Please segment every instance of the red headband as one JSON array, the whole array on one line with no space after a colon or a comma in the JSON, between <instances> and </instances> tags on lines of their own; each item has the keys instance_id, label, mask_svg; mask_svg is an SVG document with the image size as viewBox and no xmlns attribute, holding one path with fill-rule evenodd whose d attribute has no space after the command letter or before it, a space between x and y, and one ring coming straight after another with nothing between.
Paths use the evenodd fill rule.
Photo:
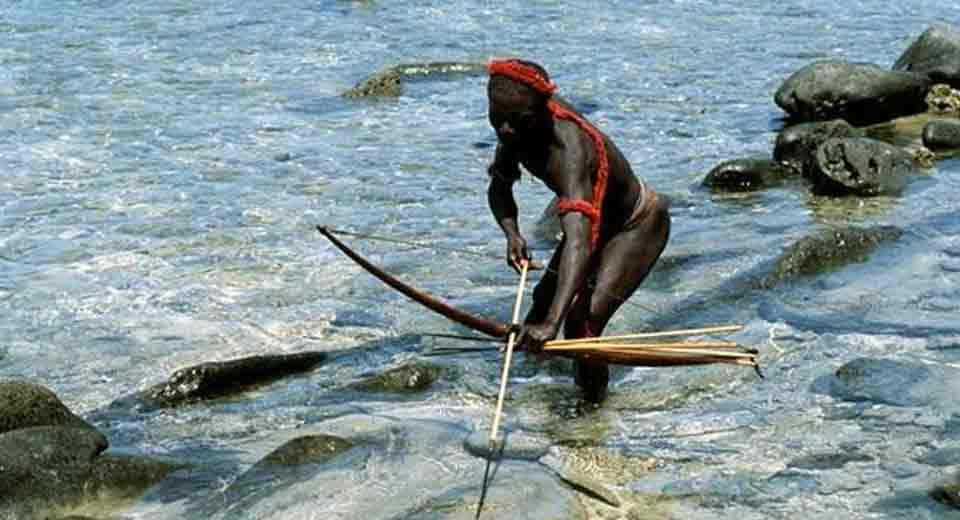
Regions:
<instances>
[{"instance_id":1,"label":"red headband","mask_svg":"<svg viewBox=\"0 0 960 520\"><path fill-rule=\"evenodd\" d=\"M501 75L524 84L542 94L549 96L553 94L556 89L555 85L543 77L539 71L532 67L523 64L515 60L492 60L488 63L487 68L490 75Z\"/></svg>"}]
</instances>

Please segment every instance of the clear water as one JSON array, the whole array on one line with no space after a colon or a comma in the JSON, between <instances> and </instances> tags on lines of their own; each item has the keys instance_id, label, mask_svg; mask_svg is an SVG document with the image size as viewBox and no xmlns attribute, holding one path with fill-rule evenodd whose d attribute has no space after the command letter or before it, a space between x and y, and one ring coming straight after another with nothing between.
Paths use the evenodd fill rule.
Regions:
<instances>
[{"instance_id":1,"label":"clear water","mask_svg":"<svg viewBox=\"0 0 960 520\"><path fill-rule=\"evenodd\" d=\"M814 59L835 57L890 66L911 41L932 23L956 18L952 2L507 1L503 2L195 2L31 1L0 6L0 265L0 377L24 377L50 386L75 410L96 420L118 450L187 459L203 468L170 493L178 499L149 498L127 515L138 518L178 518L186 511L211 511L208 498L285 440L308 430L349 434L359 421L337 425L344 413L389 414L395 425L429 448L378 458L375 471L344 473L356 485L323 497L310 490L338 482L326 472L250 502L249 517L390 518L410 510L441 473L447 486L477 483L483 465L463 453L460 440L489 422L499 366L495 356L440 360L461 370L425 396L400 399L341 395L343 384L415 356L422 344L406 334L457 330L374 281L326 244L312 228L317 224L412 238L499 255L504 245L485 205L485 172L494 138L485 118L484 79L471 77L412 83L398 100L346 100L338 95L369 75L399 62L482 61L494 56L521 55L545 64L564 94L618 142L640 175L674 200L673 235L666 256L705 254L703 260L657 272L609 327L611 332L635 331L649 321L675 319L678 325L738 322L748 327L734 338L760 348L768 378L761 381L747 371L721 368L622 371L605 410L565 421L571 378L521 363L505 427L581 434L619 454L658 457L664 464L629 487L635 492L674 495L676 517L934 518L944 512L921 498L904 509L883 504L901 490L924 489L954 469L914 464L915 457L950 440L951 410L874 406L882 420L841 419L846 404L812 391L815 380L860 355L951 364L957 351L930 348L946 340L917 330L955 330L960 225L953 215L959 163L944 161L896 199L824 202L797 186L740 196L714 196L696 187L706 171L724 159L769 154L782 117L771 96L784 77ZM385 347L270 386L241 400L147 414L102 411L114 400L163 380L181 366L254 354L351 349L376 341ZM717 287L769 259L795 240L825 225L895 224L907 230L904 238L874 255L868 263L687 314L676 304ZM366 243L360 248L387 269L457 304L506 320L516 278L500 260ZM869 456L836 469L784 470L798 456L849 451L852 445ZM531 180L517 189L527 234L551 194ZM552 244L537 241L535 255L546 259Z\"/></svg>"}]
</instances>

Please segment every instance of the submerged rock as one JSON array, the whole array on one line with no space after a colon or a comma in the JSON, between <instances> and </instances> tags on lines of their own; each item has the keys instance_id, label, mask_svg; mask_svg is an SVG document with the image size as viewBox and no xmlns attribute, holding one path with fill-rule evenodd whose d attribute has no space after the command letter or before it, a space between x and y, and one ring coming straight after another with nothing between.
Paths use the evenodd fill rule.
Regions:
<instances>
[{"instance_id":1,"label":"submerged rock","mask_svg":"<svg viewBox=\"0 0 960 520\"><path fill-rule=\"evenodd\" d=\"M924 128L922 137L924 146L932 150L937 151L956 149L960 149L960 120L935 120L928 123Z\"/></svg>"},{"instance_id":2,"label":"submerged rock","mask_svg":"<svg viewBox=\"0 0 960 520\"><path fill-rule=\"evenodd\" d=\"M296 354L276 355L261 355L220 362L209 362L176 371L167 382L159 384L139 394L144 403L153 407L167 407L236 394L290 375L310 371L327 359L327 354L323 352L305 352Z\"/></svg>"},{"instance_id":3,"label":"submerged rock","mask_svg":"<svg viewBox=\"0 0 960 520\"><path fill-rule=\"evenodd\" d=\"M728 191L749 191L774 186L792 174L791 170L776 161L763 158L751 158L729 160L721 163L715 167L708 173L703 182L704 186L717 190Z\"/></svg>"},{"instance_id":4,"label":"submerged rock","mask_svg":"<svg viewBox=\"0 0 960 520\"><path fill-rule=\"evenodd\" d=\"M791 126L780 132L777 137L773 154L775 160L795 170L804 174L811 169L816 160L816 151L819 146L831 138L864 137L864 131L853 126L840 118L828 121L804 123Z\"/></svg>"},{"instance_id":5,"label":"submerged rock","mask_svg":"<svg viewBox=\"0 0 960 520\"><path fill-rule=\"evenodd\" d=\"M895 406L923 407L928 406L947 412L960 411L960 403L956 399L957 392L960 391L960 370L940 365L931 365L888 359L857 358L843 365L832 375L815 383L815 388L824 390L837 399L856 402L864 401Z\"/></svg>"},{"instance_id":6,"label":"submerged rock","mask_svg":"<svg viewBox=\"0 0 960 520\"><path fill-rule=\"evenodd\" d=\"M841 118L855 125L875 123L906 115L925 111L924 97L932 81L925 75L901 71L889 71L872 64L852 63L836 60L826 60L815 62L797 71L782 84L775 94L775 103L793 118L803 121L817 121Z\"/></svg>"},{"instance_id":7,"label":"submerged rock","mask_svg":"<svg viewBox=\"0 0 960 520\"><path fill-rule=\"evenodd\" d=\"M960 32L947 25L939 24L930 27L904 51L894 64L893 69L899 71L908 71L923 74L936 82L949 84L954 87L960 88Z\"/></svg>"},{"instance_id":8,"label":"submerged rock","mask_svg":"<svg viewBox=\"0 0 960 520\"><path fill-rule=\"evenodd\" d=\"M764 278L763 287L771 287L783 280L824 273L846 265L865 261L871 253L883 244L895 241L903 234L901 229L891 226L877 226L866 228L853 227L840 229L827 229L803 238L791 246L778 257L770 273Z\"/></svg>"},{"instance_id":9,"label":"submerged rock","mask_svg":"<svg viewBox=\"0 0 960 520\"><path fill-rule=\"evenodd\" d=\"M489 441L489 431L476 431L464 439L464 447L467 452L479 458L498 460L509 459L535 461L547 454L550 446L549 439L522 433L502 432L498 442L492 447Z\"/></svg>"},{"instance_id":10,"label":"submerged rock","mask_svg":"<svg viewBox=\"0 0 960 520\"><path fill-rule=\"evenodd\" d=\"M810 179L819 193L830 195L844 195L851 194L872 196L899 193L906 185L908 176L915 172L912 155L904 150L884 142L865 138L834 138L826 141L816 150L816 159L808 173Z\"/></svg>"},{"instance_id":11,"label":"submerged rock","mask_svg":"<svg viewBox=\"0 0 960 520\"><path fill-rule=\"evenodd\" d=\"M478 63L444 62L402 64L388 68L373 75L343 94L346 98L397 97L403 93L403 82L408 79L458 76L463 75L480 75L486 73L486 64Z\"/></svg>"},{"instance_id":12,"label":"submerged rock","mask_svg":"<svg viewBox=\"0 0 960 520\"><path fill-rule=\"evenodd\" d=\"M443 373L443 369L437 365L421 362L413 362L387 371L371 378L355 383L352 387L361 391L379 393L415 393L424 391L430 388Z\"/></svg>"},{"instance_id":13,"label":"submerged rock","mask_svg":"<svg viewBox=\"0 0 960 520\"><path fill-rule=\"evenodd\" d=\"M270 453L259 462L256 466L273 465L289 466L296 465L323 463L329 461L353 447L353 442L336 436L319 434L298 437L287 442Z\"/></svg>"},{"instance_id":14,"label":"submerged rock","mask_svg":"<svg viewBox=\"0 0 960 520\"><path fill-rule=\"evenodd\" d=\"M72 413L52 391L39 385L24 381L1 381L0 386L0 433L18 429L39 426L71 426L85 428L93 430L94 428L82 419Z\"/></svg>"},{"instance_id":15,"label":"submerged rock","mask_svg":"<svg viewBox=\"0 0 960 520\"><path fill-rule=\"evenodd\" d=\"M956 509L960 509L960 484L952 484L950 485L943 485L935 487L930 494L931 498L945 505Z\"/></svg>"}]
</instances>

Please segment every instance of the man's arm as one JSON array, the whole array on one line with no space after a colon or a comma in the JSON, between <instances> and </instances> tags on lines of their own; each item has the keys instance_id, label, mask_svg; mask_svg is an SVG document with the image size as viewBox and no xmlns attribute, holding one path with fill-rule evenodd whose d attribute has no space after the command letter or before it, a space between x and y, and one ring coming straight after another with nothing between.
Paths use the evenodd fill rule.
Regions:
<instances>
[{"instance_id":1,"label":"man's arm","mask_svg":"<svg viewBox=\"0 0 960 520\"><path fill-rule=\"evenodd\" d=\"M519 231L518 218L518 208L514 198L512 189L513 185L520 176L519 168L516 160L506 151L502 145L498 144L493 162L488 169L490 180L488 188L488 203L495 220L503 231L507 240L507 262L517 270L521 260L529 259L526 243Z\"/></svg>"}]
</instances>

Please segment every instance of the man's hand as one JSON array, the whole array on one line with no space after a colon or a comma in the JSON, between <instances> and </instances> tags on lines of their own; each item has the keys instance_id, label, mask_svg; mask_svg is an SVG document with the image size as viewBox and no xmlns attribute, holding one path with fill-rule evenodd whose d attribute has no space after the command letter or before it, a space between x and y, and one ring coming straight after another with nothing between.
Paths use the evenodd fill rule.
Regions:
<instances>
[{"instance_id":1,"label":"man's hand","mask_svg":"<svg viewBox=\"0 0 960 520\"><path fill-rule=\"evenodd\" d=\"M556 338L560 326L550 323L525 324L521 329L516 343L518 350L521 350L533 353L540 353L543 349L545 343Z\"/></svg>"},{"instance_id":2,"label":"man's hand","mask_svg":"<svg viewBox=\"0 0 960 520\"><path fill-rule=\"evenodd\" d=\"M522 261L529 261L530 257L526 242L524 238L518 234L514 234L508 237L507 246L507 262L513 269L519 273L522 267Z\"/></svg>"}]
</instances>

